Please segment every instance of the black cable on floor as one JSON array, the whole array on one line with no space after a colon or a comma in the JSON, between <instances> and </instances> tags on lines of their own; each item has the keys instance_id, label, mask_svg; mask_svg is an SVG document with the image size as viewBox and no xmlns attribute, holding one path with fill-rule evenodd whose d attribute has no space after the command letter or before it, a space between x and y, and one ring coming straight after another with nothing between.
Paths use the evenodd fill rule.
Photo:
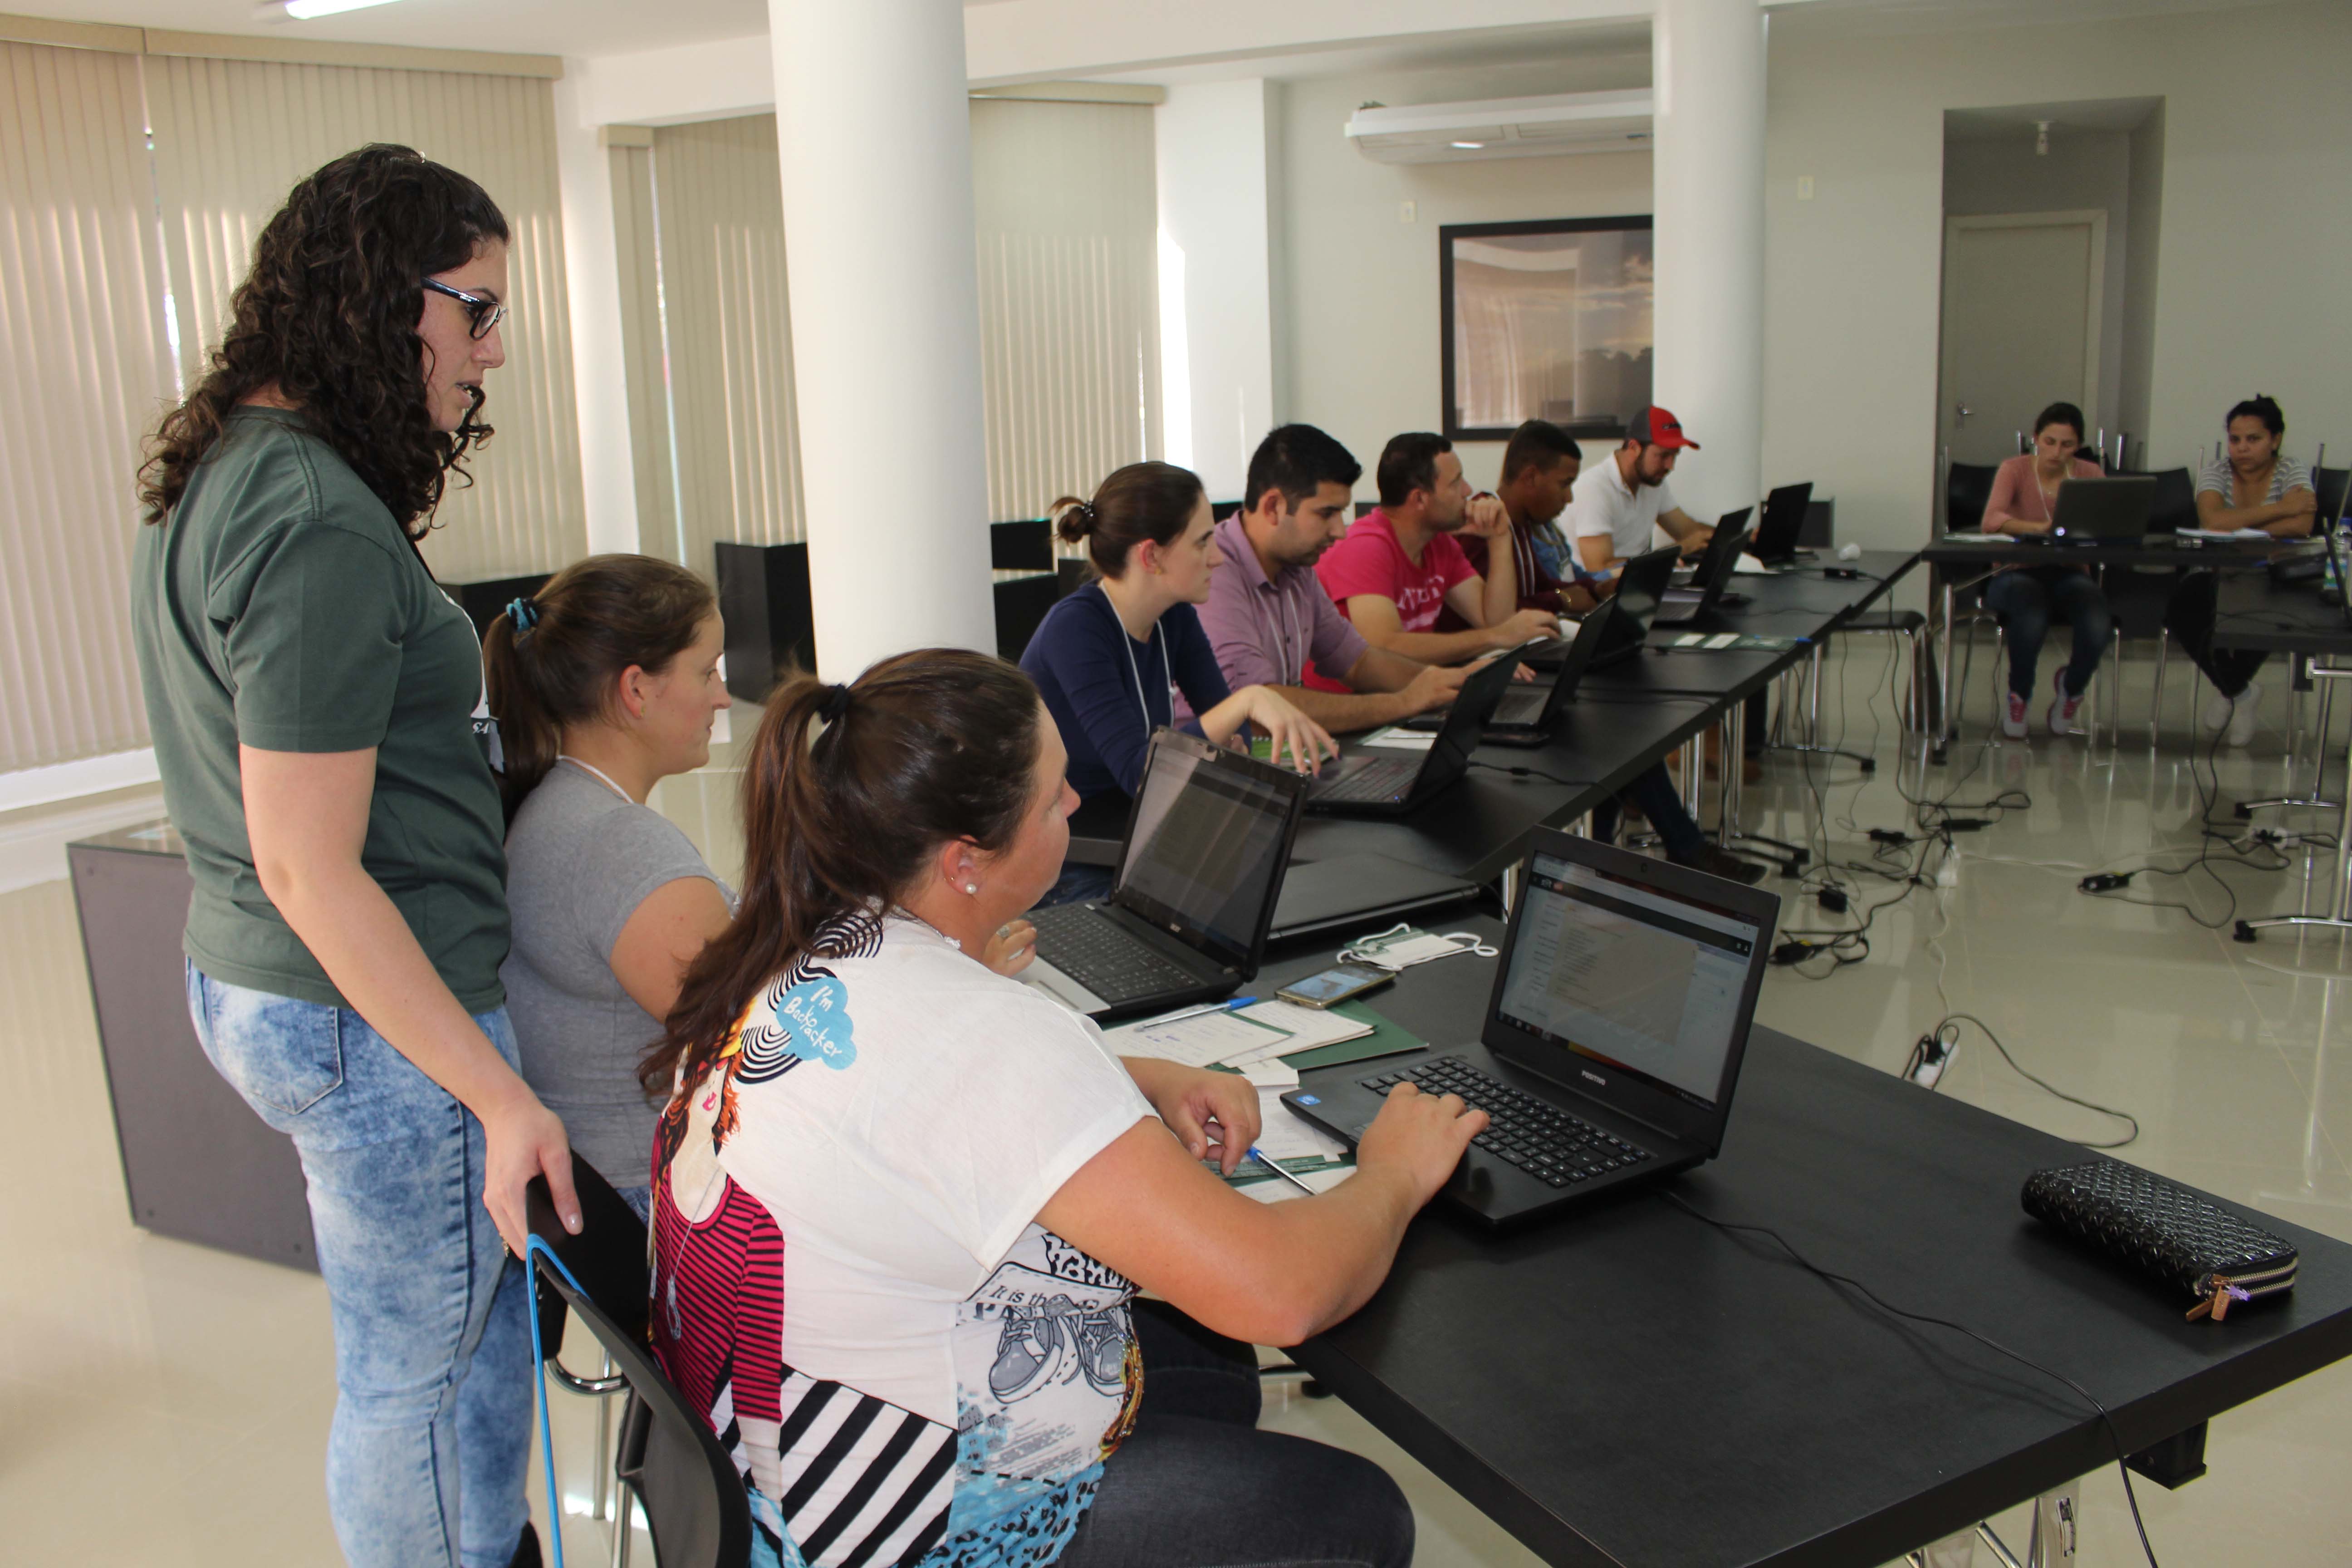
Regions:
<instances>
[{"instance_id":1,"label":"black cable on floor","mask_svg":"<svg viewBox=\"0 0 2352 1568\"><path fill-rule=\"evenodd\" d=\"M1671 1190L1663 1190L1660 1195L1690 1216L1726 1233L1747 1233L1767 1237L1804 1270L1830 1284L1847 1288L1889 1316L1956 1331L2002 1356L2066 1386L2096 1412L2113 1447L2134 1521L2149 1568L2158 1568L2130 1479L2127 1453L2109 1410L2088 1389L2070 1376L2021 1353L1958 1321L1895 1306L1858 1279L1815 1265L1780 1235L1768 1226L1724 1220L1705 1213Z\"/></svg>"}]
</instances>

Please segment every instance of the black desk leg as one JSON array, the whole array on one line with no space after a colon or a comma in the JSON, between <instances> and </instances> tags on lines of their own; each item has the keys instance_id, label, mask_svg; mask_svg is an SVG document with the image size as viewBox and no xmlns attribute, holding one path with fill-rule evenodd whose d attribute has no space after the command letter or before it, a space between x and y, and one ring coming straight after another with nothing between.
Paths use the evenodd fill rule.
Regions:
<instances>
[{"instance_id":1,"label":"black desk leg","mask_svg":"<svg viewBox=\"0 0 2352 1568\"><path fill-rule=\"evenodd\" d=\"M1730 703L1722 720L1719 747L1721 773L1720 812L1717 836L1719 847L1729 852L1769 860L1789 875L1797 875L1811 858L1809 849L1762 835L1749 833L1741 828L1746 702ZM1750 845L1764 846L1761 851L1742 848Z\"/></svg>"},{"instance_id":2,"label":"black desk leg","mask_svg":"<svg viewBox=\"0 0 2352 1568\"><path fill-rule=\"evenodd\" d=\"M2171 1490L2206 1474L2205 1449L2209 1424L2201 1421L2186 1431L2128 1458L2129 1468Z\"/></svg>"},{"instance_id":3,"label":"black desk leg","mask_svg":"<svg viewBox=\"0 0 2352 1568\"><path fill-rule=\"evenodd\" d=\"M2318 916L2301 914L2273 916L2237 921L2233 934L2238 942L2254 942L2261 931L2273 927L2320 928L2352 931L2352 786L2344 791L2346 798L2338 822L2338 879L2331 914ZM2352 679L2352 667L2320 667L2315 660L2309 673L2315 680ZM2347 737L2347 766L2352 766L2352 737Z\"/></svg>"},{"instance_id":4,"label":"black desk leg","mask_svg":"<svg viewBox=\"0 0 2352 1568\"><path fill-rule=\"evenodd\" d=\"M2235 817L2242 820L2250 819L2253 811L2272 808L2315 807L2325 809L2340 809L2340 804L2327 801L2322 795L2326 756L2326 745L2331 728L2333 686L2321 684L2318 708L2318 742L2315 748L2315 774L2311 797L2275 797L2239 803L2234 809ZM2290 739L2292 752L2294 737L2299 732L2291 717Z\"/></svg>"}]
</instances>

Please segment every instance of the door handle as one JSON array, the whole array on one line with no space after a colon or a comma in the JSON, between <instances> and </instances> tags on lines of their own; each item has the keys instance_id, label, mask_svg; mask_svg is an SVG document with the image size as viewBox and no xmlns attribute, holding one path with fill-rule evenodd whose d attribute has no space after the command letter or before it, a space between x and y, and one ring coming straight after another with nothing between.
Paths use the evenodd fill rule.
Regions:
<instances>
[{"instance_id":1,"label":"door handle","mask_svg":"<svg viewBox=\"0 0 2352 1568\"><path fill-rule=\"evenodd\" d=\"M1964 404L1958 404L1955 408L1956 419L1964 419L1972 415L1974 411Z\"/></svg>"}]
</instances>

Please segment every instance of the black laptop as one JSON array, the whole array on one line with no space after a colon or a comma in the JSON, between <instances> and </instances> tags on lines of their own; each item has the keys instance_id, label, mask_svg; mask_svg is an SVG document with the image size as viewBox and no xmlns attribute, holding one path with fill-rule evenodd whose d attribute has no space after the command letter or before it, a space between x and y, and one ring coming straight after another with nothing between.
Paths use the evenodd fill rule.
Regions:
<instances>
[{"instance_id":1,"label":"black laptop","mask_svg":"<svg viewBox=\"0 0 2352 1568\"><path fill-rule=\"evenodd\" d=\"M1256 973L1298 823L1307 781L1303 775L1175 731L1162 728L1153 736L1122 846L1114 887L1108 900L1039 909L1027 916L1037 930L1036 958L1021 978L1079 1012L1102 1018L1226 997Z\"/></svg>"},{"instance_id":2,"label":"black laptop","mask_svg":"<svg viewBox=\"0 0 2352 1568\"><path fill-rule=\"evenodd\" d=\"M1798 549L1798 542L1811 501L1811 482L1779 487L1769 493L1749 551L1760 563L1769 567L1786 567L1810 556L1811 552Z\"/></svg>"},{"instance_id":3,"label":"black laptop","mask_svg":"<svg viewBox=\"0 0 2352 1568\"><path fill-rule=\"evenodd\" d=\"M1310 1072L1282 1100L1293 1111L1354 1147L1395 1085L1409 1079L1427 1092L1454 1092L1492 1117L1442 1193L1478 1222L1496 1227L1531 1220L1599 1194L1696 1166L1718 1153L1780 904L1776 895L1553 830L1536 828L1477 1041Z\"/></svg>"},{"instance_id":4,"label":"black laptop","mask_svg":"<svg viewBox=\"0 0 2352 1568\"><path fill-rule=\"evenodd\" d=\"M1614 597L1601 602L1581 623L1549 685L1515 684L1504 696L1484 733L1484 743L1531 748L1543 744L1559 725L1573 698L1580 678L1603 647L1614 645L1613 626L1620 609Z\"/></svg>"},{"instance_id":5,"label":"black laptop","mask_svg":"<svg viewBox=\"0 0 2352 1568\"><path fill-rule=\"evenodd\" d=\"M1308 808L1335 815L1403 816L1465 775L1486 725L1508 689L1519 660L1516 651L1506 651L1490 659L1465 679L1426 750L1372 749L1347 752L1309 782L1307 795Z\"/></svg>"},{"instance_id":6,"label":"black laptop","mask_svg":"<svg viewBox=\"0 0 2352 1568\"><path fill-rule=\"evenodd\" d=\"M1750 535L1746 523L1752 509L1743 508L1723 517L1695 569L1688 587L1668 587L1652 623L1656 626L1696 626L1707 621L1718 606L1746 603L1744 596L1727 594L1741 549Z\"/></svg>"},{"instance_id":7,"label":"black laptop","mask_svg":"<svg viewBox=\"0 0 2352 1568\"><path fill-rule=\"evenodd\" d=\"M2147 536L2155 499L2157 479L2153 475L2063 479L2058 486L2049 537L2060 544L2089 545L2109 541L2139 541Z\"/></svg>"},{"instance_id":8,"label":"black laptop","mask_svg":"<svg viewBox=\"0 0 2352 1568\"><path fill-rule=\"evenodd\" d=\"M1284 878L1268 942L1277 942L1310 936L1374 929L1428 915L1474 900L1483 889L1474 883L1373 852L1360 852L1289 867Z\"/></svg>"},{"instance_id":9,"label":"black laptop","mask_svg":"<svg viewBox=\"0 0 2352 1568\"><path fill-rule=\"evenodd\" d=\"M1606 603L1619 606L1618 613L1611 621L1609 633L1583 668L1601 669L1632 656L1646 638L1649 625L1670 585L1680 551L1671 544L1626 562L1620 569L1618 589ZM1522 647L1518 651L1523 661L1540 672L1563 668L1576 639L1549 639Z\"/></svg>"}]
</instances>

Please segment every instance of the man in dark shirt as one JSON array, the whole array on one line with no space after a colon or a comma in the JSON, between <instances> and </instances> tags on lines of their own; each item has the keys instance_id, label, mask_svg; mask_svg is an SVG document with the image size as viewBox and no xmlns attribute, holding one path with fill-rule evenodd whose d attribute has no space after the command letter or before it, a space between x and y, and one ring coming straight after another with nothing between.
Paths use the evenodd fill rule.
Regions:
<instances>
[{"instance_id":1,"label":"man in dark shirt","mask_svg":"<svg viewBox=\"0 0 2352 1568\"><path fill-rule=\"evenodd\" d=\"M1529 419L1515 431L1505 451L1496 494L1506 509L1511 529L1520 606L1580 616L1595 606L1599 596L1613 590L1614 578L1593 577L1582 570L1574 552L1555 526L1580 469L1581 448L1559 425ZM1463 548L1475 568L1485 574L1488 541L1465 536Z\"/></svg>"}]
</instances>

